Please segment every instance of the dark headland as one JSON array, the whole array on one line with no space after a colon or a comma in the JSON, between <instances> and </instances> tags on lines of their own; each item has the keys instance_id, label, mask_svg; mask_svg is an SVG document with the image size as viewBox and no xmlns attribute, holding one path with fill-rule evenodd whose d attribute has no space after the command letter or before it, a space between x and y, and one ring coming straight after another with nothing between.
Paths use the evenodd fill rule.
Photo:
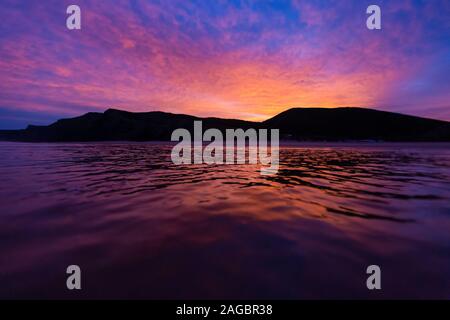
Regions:
<instances>
[{"instance_id":1,"label":"dark headland","mask_svg":"<svg viewBox=\"0 0 450 320\"><path fill-rule=\"evenodd\" d=\"M410 142L414 141L429 142L450 142L450 122L429 119L395 113L362 108L294 108L283 112L263 122L255 122L231 119L209 118L200 118L194 116L161 112L148 112L138 113L109 109L102 113L91 112L78 117L59 120L49 126L35 126L31 125L22 130L0 130L0 140L7 141L40 142L123 141L169 141L174 129L183 128L193 131L193 122L201 120L203 124L203 131L209 128L226 129L269 128L280 129L280 139L307 141L371 141Z\"/></svg>"}]
</instances>

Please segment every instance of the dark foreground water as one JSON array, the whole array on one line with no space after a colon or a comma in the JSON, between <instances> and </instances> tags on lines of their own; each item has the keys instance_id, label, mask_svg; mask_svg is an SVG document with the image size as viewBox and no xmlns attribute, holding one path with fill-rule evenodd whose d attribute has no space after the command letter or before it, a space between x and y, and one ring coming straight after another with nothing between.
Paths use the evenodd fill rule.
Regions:
<instances>
[{"instance_id":1,"label":"dark foreground water","mask_svg":"<svg viewBox=\"0 0 450 320\"><path fill-rule=\"evenodd\" d=\"M218 166L196 165L180 167L170 164L169 145L124 143L106 144L32 144L0 143L0 298L346 298L450 298L450 145L356 145L284 147L281 151L281 168L276 176L261 176L258 166L246 165ZM82 268L82 290L75 292L66 290L66 267L73 263ZM382 290L376 292L366 289L366 267L373 264L380 265L382 273Z\"/></svg>"}]
</instances>

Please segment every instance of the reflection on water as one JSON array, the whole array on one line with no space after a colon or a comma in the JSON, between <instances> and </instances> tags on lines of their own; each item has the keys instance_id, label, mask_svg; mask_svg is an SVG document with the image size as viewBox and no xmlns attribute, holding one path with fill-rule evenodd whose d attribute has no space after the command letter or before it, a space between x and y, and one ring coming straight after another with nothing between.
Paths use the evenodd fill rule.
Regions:
<instances>
[{"instance_id":1,"label":"reflection on water","mask_svg":"<svg viewBox=\"0 0 450 320\"><path fill-rule=\"evenodd\" d=\"M262 176L258 165L203 165L173 166L170 160L171 146L159 143L35 144L1 143L0 148L0 298L356 298L450 298L450 149L447 145L425 146L403 145L305 146L283 147L280 151L280 169L277 175ZM82 269L82 292L72 292L65 289L66 266L77 263ZM366 290L366 267L372 264L380 265L382 272L382 291L374 292Z\"/></svg>"}]
</instances>

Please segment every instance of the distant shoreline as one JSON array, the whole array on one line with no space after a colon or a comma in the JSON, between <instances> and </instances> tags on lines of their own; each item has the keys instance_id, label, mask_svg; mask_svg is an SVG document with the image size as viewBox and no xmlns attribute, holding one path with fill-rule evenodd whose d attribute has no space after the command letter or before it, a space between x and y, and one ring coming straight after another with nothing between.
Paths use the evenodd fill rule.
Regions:
<instances>
[{"instance_id":1,"label":"distant shoreline","mask_svg":"<svg viewBox=\"0 0 450 320\"><path fill-rule=\"evenodd\" d=\"M283 148L362 148L414 148L427 149L444 148L450 150L450 142L399 142L378 141L374 142L360 141L327 141L303 141L281 140L279 146ZM172 146L177 144L177 142L169 141L99 141L87 141L49 142L4 141L0 140L0 145L46 145L128 145L163 145ZM203 145L206 146L207 142Z\"/></svg>"}]
</instances>

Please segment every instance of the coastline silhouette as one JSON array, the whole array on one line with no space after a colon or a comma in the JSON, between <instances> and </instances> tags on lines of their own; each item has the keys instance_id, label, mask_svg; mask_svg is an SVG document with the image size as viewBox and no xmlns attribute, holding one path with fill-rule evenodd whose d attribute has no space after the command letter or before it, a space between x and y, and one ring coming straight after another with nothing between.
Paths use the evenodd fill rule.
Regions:
<instances>
[{"instance_id":1,"label":"coastline silhouette","mask_svg":"<svg viewBox=\"0 0 450 320\"><path fill-rule=\"evenodd\" d=\"M157 111L136 113L114 109L108 109L104 113L90 112L78 117L59 120L47 126L38 126L30 125L24 130L0 130L0 140L7 141L48 142L119 141L170 141L171 133L178 128L184 128L193 131L193 122L201 120L205 129L214 128L221 130L241 128L243 129L254 128L280 129L281 140L314 141L377 141L400 142L445 142L450 141L450 122L430 119L396 113L364 108L347 107L343 108L295 108L289 109L263 122L256 122L233 119L224 119L211 117L205 118L182 114L175 114Z\"/></svg>"}]
</instances>

